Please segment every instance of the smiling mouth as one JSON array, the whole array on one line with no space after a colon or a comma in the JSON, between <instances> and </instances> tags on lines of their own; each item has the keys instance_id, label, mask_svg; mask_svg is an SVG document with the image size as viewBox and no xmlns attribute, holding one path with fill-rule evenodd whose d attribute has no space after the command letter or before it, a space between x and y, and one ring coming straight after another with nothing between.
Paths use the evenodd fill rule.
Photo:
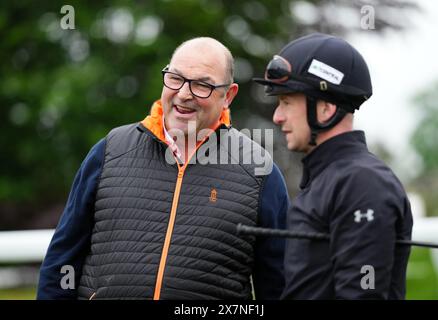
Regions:
<instances>
[{"instance_id":1,"label":"smiling mouth","mask_svg":"<svg viewBox=\"0 0 438 320\"><path fill-rule=\"evenodd\" d=\"M192 114L196 112L196 110L194 109L189 108L177 105L175 105L173 106L178 113L183 114Z\"/></svg>"}]
</instances>

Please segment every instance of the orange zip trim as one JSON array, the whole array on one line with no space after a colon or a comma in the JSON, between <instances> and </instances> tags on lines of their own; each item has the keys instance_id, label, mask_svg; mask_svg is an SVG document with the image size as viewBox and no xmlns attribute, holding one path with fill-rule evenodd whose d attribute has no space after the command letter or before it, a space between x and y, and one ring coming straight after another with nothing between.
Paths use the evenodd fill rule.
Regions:
<instances>
[{"instance_id":1,"label":"orange zip trim","mask_svg":"<svg viewBox=\"0 0 438 320\"><path fill-rule=\"evenodd\" d=\"M196 147L186 162L182 167L179 164L178 159L175 160L178 166L178 173L172 205L171 210L169 221L162 252L157 277L154 293L153 300L159 300L160 298L162 285L166 263L169 249L175 221L178 204L181 188L183 178L185 170L191 159L198 149L209 136L208 134Z\"/></svg>"},{"instance_id":2,"label":"orange zip trim","mask_svg":"<svg viewBox=\"0 0 438 320\"><path fill-rule=\"evenodd\" d=\"M165 268L173 230L179 198L184 172L186 166L179 169L172 206L169 221L167 230L160 262L158 272L154 295L153 300L159 300L160 298L162 283Z\"/></svg>"}]
</instances>

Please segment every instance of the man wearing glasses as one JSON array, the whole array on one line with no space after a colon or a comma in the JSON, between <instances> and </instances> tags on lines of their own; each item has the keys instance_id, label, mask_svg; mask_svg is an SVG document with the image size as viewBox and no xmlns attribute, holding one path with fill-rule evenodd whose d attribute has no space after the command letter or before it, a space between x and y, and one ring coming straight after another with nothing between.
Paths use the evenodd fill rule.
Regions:
<instances>
[{"instance_id":1,"label":"man wearing glasses","mask_svg":"<svg viewBox=\"0 0 438 320\"><path fill-rule=\"evenodd\" d=\"M38 292L38 299L248 299L254 294L257 299L278 299L284 287L283 264L284 240L273 238L240 237L235 233L238 223L271 228L284 228L288 197L283 177L275 165L271 165L269 170L257 173L256 163L239 156L246 151L263 152L259 145L231 127L229 107L238 91L238 85L233 82L233 58L228 49L213 38L195 38L184 43L176 49L168 66L162 70L163 84L161 99L153 104L150 113L143 121L114 129L91 149L75 178L69 198L41 268ZM231 138L238 139L237 150L228 151L225 159L220 158L221 151ZM74 284L65 285L63 269L66 265L74 268ZM200 153L210 159L222 161L197 161ZM190 139L194 134L197 138L193 144Z\"/></svg>"},{"instance_id":2,"label":"man wearing glasses","mask_svg":"<svg viewBox=\"0 0 438 320\"><path fill-rule=\"evenodd\" d=\"M254 80L266 86L266 94L278 96L278 104L272 118L285 135L288 149L304 153L303 164L303 174L300 186L301 190L293 200L288 215L288 229L305 233L327 235L329 241L302 239L289 239L286 244L285 261L285 288L282 298L287 299L404 299L405 293L406 269L410 250L408 246L395 245L398 239L409 240L411 236L412 218L409 201L401 183L390 169L367 149L364 132L353 130L353 114L372 94L371 80L366 62L357 50L340 38L323 34L313 34L295 40L284 47L267 65L264 79Z\"/></svg>"}]
</instances>

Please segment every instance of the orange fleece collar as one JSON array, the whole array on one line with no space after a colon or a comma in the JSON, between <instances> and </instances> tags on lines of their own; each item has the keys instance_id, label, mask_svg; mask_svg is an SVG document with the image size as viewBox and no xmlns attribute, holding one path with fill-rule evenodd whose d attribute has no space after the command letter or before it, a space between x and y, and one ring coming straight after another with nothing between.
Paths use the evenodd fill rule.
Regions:
<instances>
[{"instance_id":1,"label":"orange fleece collar","mask_svg":"<svg viewBox=\"0 0 438 320\"><path fill-rule=\"evenodd\" d=\"M162 141L166 143L163 125L163 109L160 99L154 102L149 115L141 122L143 126L149 130L158 138ZM222 111L219 121L221 125L224 124L228 127L231 123L230 116L230 112L229 108Z\"/></svg>"}]
</instances>

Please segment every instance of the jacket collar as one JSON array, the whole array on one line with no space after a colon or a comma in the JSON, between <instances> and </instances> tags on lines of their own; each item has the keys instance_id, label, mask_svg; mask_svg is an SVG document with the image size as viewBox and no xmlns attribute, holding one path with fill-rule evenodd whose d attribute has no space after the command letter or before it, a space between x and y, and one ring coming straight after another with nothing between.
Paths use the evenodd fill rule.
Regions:
<instances>
[{"instance_id":1,"label":"jacket collar","mask_svg":"<svg viewBox=\"0 0 438 320\"><path fill-rule=\"evenodd\" d=\"M158 139L167 144L164 132L163 119L163 109L161 101L157 99L152 106L150 113L141 123L141 124L155 135ZM220 124L220 128L222 125L229 126L232 124L231 123L230 111L229 108L222 112L219 120Z\"/></svg>"},{"instance_id":2,"label":"jacket collar","mask_svg":"<svg viewBox=\"0 0 438 320\"><path fill-rule=\"evenodd\" d=\"M331 138L315 148L311 153L307 155L302 159L303 167L303 173L300 185L300 188L303 189L329 165L338 160L345 159L350 154L360 151L368 151L366 143L365 135L363 131L350 131L345 133L334 136L336 137Z\"/></svg>"}]
</instances>

